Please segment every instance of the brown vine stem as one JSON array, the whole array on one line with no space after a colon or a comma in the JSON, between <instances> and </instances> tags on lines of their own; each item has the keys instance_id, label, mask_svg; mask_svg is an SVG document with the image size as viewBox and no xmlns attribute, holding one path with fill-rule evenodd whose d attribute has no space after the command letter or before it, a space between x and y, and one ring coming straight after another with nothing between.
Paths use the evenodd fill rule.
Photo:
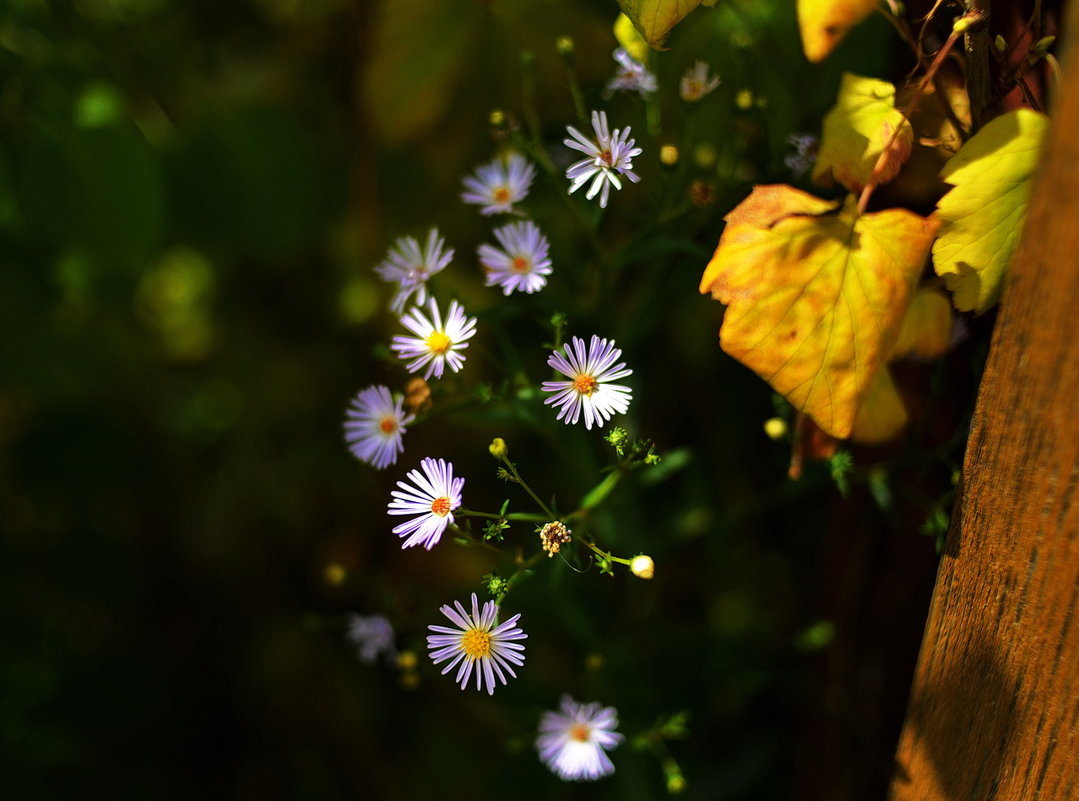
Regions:
<instances>
[{"instance_id":1,"label":"brown vine stem","mask_svg":"<svg viewBox=\"0 0 1079 801\"><path fill-rule=\"evenodd\" d=\"M957 21L950 35L933 60L904 109L900 112L905 121L909 121L911 115L924 95L927 88L933 80L945 59L959 37L974 18L968 14ZM859 198L858 209L859 216L865 212L870 196L879 184L881 174L892 152L892 148L903 128L901 124L896 127L877 160L866 184ZM962 24L966 19L967 25Z\"/></svg>"},{"instance_id":2,"label":"brown vine stem","mask_svg":"<svg viewBox=\"0 0 1079 801\"><path fill-rule=\"evenodd\" d=\"M988 31L989 15L989 0L965 0L966 13L963 19L969 19L970 23L964 32L964 46L968 97L970 102L971 122L971 134L976 133L990 115L992 98L988 56L989 50Z\"/></svg>"}]
</instances>

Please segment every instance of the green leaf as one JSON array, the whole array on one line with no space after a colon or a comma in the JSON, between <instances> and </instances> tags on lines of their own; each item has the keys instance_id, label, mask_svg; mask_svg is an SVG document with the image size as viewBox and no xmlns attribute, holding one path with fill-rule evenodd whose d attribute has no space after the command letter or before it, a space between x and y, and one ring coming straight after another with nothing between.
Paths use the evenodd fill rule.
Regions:
<instances>
[{"instance_id":1,"label":"green leaf","mask_svg":"<svg viewBox=\"0 0 1079 801\"><path fill-rule=\"evenodd\" d=\"M1027 109L1020 109L1000 116L983 127L944 167L940 176L954 187L939 201L936 216L941 223L939 236L933 247L934 268L953 295L953 303L958 310L983 312L998 302L1006 272L1025 220L1031 182L1048 122L1046 115Z\"/></svg>"},{"instance_id":2,"label":"green leaf","mask_svg":"<svg viewBox=\"0 0 1079 801\"><path fill-rule=\"evenodd\" d=\"M830 186L836 181L856 194L865 187L886 146L890 146L881 168L878 182L882 184L891 180L910 156L913 139L912 126L895 107L896 89L891 83L845 72L835 104L825 117L819 154L812 175L812 180L819 185ZM897 127L900 133L892 140Z\"/></svg>"},{"instance_id":3,"label":"green leaf","mask_svg":"<svg viewBox=\"0 0 1079 801\"><path fill-rule=\"evenodd\" d=\"M702 0L618 0L624 14L628 17L650 46L660 49L672 28L699 5Z\"/></svg>"}]
</instances>

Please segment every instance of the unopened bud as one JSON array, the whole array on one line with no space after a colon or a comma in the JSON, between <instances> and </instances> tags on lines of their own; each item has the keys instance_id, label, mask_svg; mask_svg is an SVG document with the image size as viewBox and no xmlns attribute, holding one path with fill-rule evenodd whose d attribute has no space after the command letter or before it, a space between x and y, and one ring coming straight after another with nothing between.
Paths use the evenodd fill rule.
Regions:
<instances>
[{"instance_id":1,"label":"unopened bud","mask_svg":"<svg viewBox=\"0 0 1079 801\"><path fill-rule=\"evenodd\" d=\"M399 653L397 660L397 665L400 670L405 671L412 670L416 668L418 661L416 654L412 651L407 650Z\"/></svg>"},{"instance_id":2,"label":"unopened bud","mask_svg":"<svg viewBox=\"0 0 1079 801\"><path fill-rule=\"evenodd\" d=\"M650 556L642 554L633 558L630 565L630 569L633 574L638 577L645 580L652 579L654 575L654 562Z\"/></svg>"},{"instance_id":3,"label":"unopened bud","mask_svg":"<svg viewBox=\"0 0 1079 801\"><path fill-rule=\"evenodd\" d=\"M575 55L575 44L573 39L568 36L562 36L557 39L555 45L557 53L566 60L571 62Z\"/></svg>"},{"instance_id":4,"label":"unopened bud","mask_svg":"<svg viewBox=\"0 0 1079 801\"><path fill-rule=\"evenodd\" d=\"M776 416L765 421L763 427L766 435L773 440L779 440L786 436L788 429L788 423L782 418Z\"/></svg>"},{"instance_id":5,"label":"unopened bud","mask_svg":"<svg viewBox=\"0 0 1079 801\"><path fill-rule=\"evenodd\" d=\"M506 113L501 109L493 109L489 115L489 124L495 128L501 128L505 126L506 122Z\"/></svg>"},{"instance_id":6,"label":"unopened bud","mask_svg":"<svg viewBox=\"0 0 1079 801\"><path fill-rule=\"evenodd\" d=\"M504 440L501 438L495 437L489 445L489 453L495 458L501 460L506 458L508 454L508 448Z\"/></svg>"},{"instance_id":7,"label":"unopened bud","mask_svg":"<svg viewBox=\"0 0 1079 801\"><path fill-rule=\"evenodd\" d=\"M673 145L663 145L660 150L660 159L661 163L667 166L673 166L678 163L679 156L679 152L677 147Z\"/></svg>"}]
</instances>

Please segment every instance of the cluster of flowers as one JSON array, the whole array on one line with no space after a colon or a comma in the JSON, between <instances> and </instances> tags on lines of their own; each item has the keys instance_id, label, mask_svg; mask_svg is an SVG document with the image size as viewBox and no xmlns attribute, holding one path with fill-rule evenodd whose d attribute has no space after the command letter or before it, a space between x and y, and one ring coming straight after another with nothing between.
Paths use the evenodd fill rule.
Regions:
<instances>
[{"instance_id":1,"label":"cluster of flowers","mask_svg":"<svg viewBox=\"0 0 1079 801\"><path fill-rule=\"evenodd\" d=\"M519 614L496 626L498 606L491 600L480 607L475 593L471 597L471 614L459 601L440 610L455 627L429 626L434 633L428 637L428 648L435 664L448 663L442 670L443 675L458 667L455 679L464 690L475 672L477 690L485 685L489 693L493 693L496 677L505 685L504 671L515 677L512 665L520 666L524 663L523 646L518 641L528 637L516 624ZM542 761L563 780L595 780L614 773L614 765L606 752L616 747L624 738L618 731L617 709L594 703L580 703L564 694L558 711L546 711L541 716L535 746ZM361 616L351 615L346 637L357 647L361 660L372 664L382 653L391 659L396 657L392 624L382 615Z\"/></svg>"},{"instance_id":2,"label":"cluster of flowers","mask_svg":"<svg viewBox=\"0 0 1079 801\"><path fill-rule=\"evenodd\" d=\"M423 372L423 381L462 369L470 339L476 334L476 318L467 316L457 300L451 300L444 314L426 284L453 261L454 249L447 249L436 227L430 230L423 248L414 237L399 238L375 271L382 279L397 286L389 307L412 335L395 335L390 346L411 374ZM453 627L429 625L428 656L445 674L456 668L455 681L465 690L475 674L475 688L491 694L524 664L524 632L518 625L519 613L499 624L499 607L494 600L481 605L473 592L470 612L458 601L439 609ZM615 382L631 375L613 341L593 335L588 342L576 336L548 356L547 365L568 379L541 382L546 404L557 409L556 421L598 427L629 408L632 390ZM559 711L544 713L536 743L541 758L562 779L597 779L615 770L606 752L623 739L616 731L617 710L595 703L581 704L564 695ZM453 462L427 457L392 492L387 514L409 518L392 529L406 548L419 545L430 551L454 522L454 511L461 507L464 478L455 475ZM610 129L605 111L591 112L592 138L568 125L564 145L585 155L566 169L571 194L587 184L586 198L606 208L612 187L620 191L623 177L633 183L640 181L631 160L642 153L627 127ZM543 290L552 271L548 240L533 221L525 219L496 228L492 233L500 246L481 244L476 252L488 286L499 286L507 297L515 291L530 294ZM381 470L394 464L404 449L403 436L415 418L385 385L371 385L357 394L346 413L345 440L356 457ZM479 167L463 181L462 201L479 206L482 215L509 214L524 217L517 205L527 197L535 176L535 166L515 152ZM354 616L348 633L365 661L374 661L380 653L394 655L392 628L386 618ZM607 90L656 91L656 78L621 48L614 53L620 68ZM695 65L683 80L682 97L695 101L716 87L703 65Z\"/></svg>"}]
</instances>

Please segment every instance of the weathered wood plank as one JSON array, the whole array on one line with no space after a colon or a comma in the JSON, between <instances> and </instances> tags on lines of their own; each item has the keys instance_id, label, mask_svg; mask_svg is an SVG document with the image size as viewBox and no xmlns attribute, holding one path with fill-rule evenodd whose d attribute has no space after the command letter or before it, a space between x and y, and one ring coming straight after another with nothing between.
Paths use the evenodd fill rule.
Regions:
<instances>
[{"instance_id":1,"label":"weathered wood plank","mask_svg":"<svg viewBox=\"0 0 1079 801\"><path fill-rule=\"evenodd\" d=\"M1079 798L1079 135L1079 10L1073 7L1067 37L1072 46L1041 172L1037 178L1026 229L1012 268L994 335L965 458L961 498L941 564L900 743L891 794L892 801L1060 801Z\"/></svg>"}]
</instances>

